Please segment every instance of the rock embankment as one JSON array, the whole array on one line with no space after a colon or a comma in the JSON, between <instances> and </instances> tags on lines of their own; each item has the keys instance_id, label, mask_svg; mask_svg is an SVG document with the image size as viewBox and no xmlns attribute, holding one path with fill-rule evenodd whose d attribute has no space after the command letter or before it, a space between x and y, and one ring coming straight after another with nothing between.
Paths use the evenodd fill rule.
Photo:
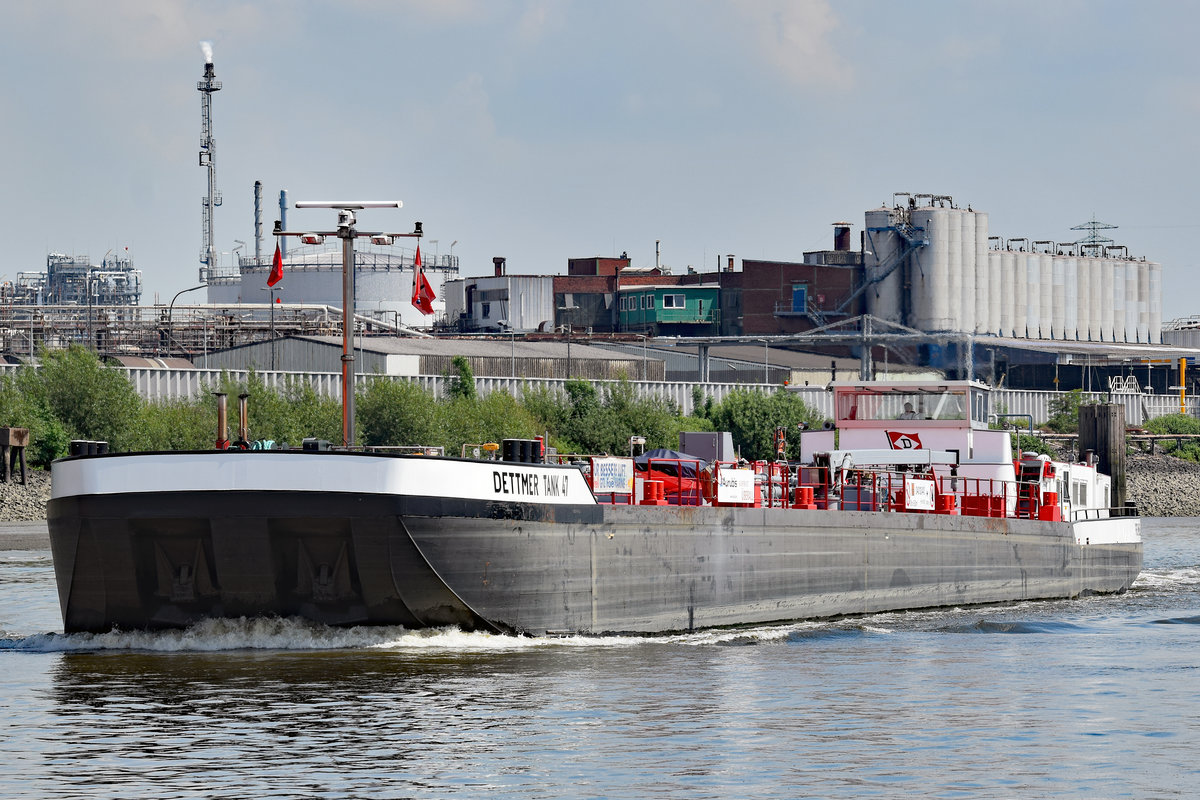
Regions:
<instances>
[{"instance_id":1,"label":"rock embankment","mask_svg":"<svg viewBox=\"0 0 1200 800\"><path fill-rule=\"evenodd\" d=\"M1164 455L1130 454L1127 460L1127 499L1137 503L1144 516L1200 516L1200 464ZM42 470L27 470L27 486L14 482L0 483L0 522L14 522L44 520L46 516L46 505L50 496L50 473Z\"/></svg>"},{"instance_id":2,"label":"rock embankment","mask_svg":"<svg viewBox=\"0 0 1200 800\"><path fill-rule=\"evenodd\" d=\"M23 485L19 483L19 477L10 476L9 482L0 482L0 522L15 522L44 520L46 516L46 506L50 498L51 481L49 471L26 469L27 484Z\"/></svg>"},{"instance_id":3,"label":"rock embankment","mask_svg":"<svg viewBox=\"0 0 1200 800\"><path fill-rule=\"evenodd\" d=\"M1200 464L1164 455L1132 454L1127 457L1127 499L1136 503L1144 516L1159 517L1186 516L1200 516Z\"/></svg>"}]
</instances>

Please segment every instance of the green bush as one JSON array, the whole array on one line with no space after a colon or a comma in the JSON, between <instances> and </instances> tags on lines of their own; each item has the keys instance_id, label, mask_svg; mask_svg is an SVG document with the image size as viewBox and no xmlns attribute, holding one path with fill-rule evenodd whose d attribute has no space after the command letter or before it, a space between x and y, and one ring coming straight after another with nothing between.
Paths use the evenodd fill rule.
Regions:
<instances>
[{"instance_id":1,"label":"green bush","mask_svg":"<svg viewBox=\"0 0 1200 800\"><path fill-rule=\"evenodd\" d=\"M1148 433L1157 434L1200 434L1200 420L1181 414L1172 414L1148 420L1144 426ZM1166 440L1158 443L1163 452L1186 460L1200 462L1200 443L1196 440L1188 440L1178 441Z\"/></svg>"},{"instance_id":2,"label":"green bush","mask_svg":"<svg viewBox=\"0 0 1200 800\"><path fill-rule=\"evenodd\" d=\"M1079 408L1086 403L1082 389L1077 389L1063 393L1051 400L1049 407L1051 414L1044 427L1056 433L1077 433L1079 426Z\"/></svg>"},{"instance_id":3,"label":"green bush","mask_svg":"<svg viewBox=\"0 0 1200 800\"><path fill-rule=\"evenodd\" d=\"M793 457L799 454L797 427L801 422L810 427L818 427L823 420L816 411L805 404L795 393L782 389L768 395L747 389L736 389L713 408L711 416L712 430L731 432L735 446L740 448L741 456L749 460L769 459L774 457L774 435L776 427L784 427L789 441L788 447Z\"/></svg>"},{"instance_id":4,"label":"green bush","mask_svg":"<svg viewBox=\"0 0 1200 800\"><path fill-rule=\"evenodd\" d=\"M356 422L360 443L370 446L429 445L441 441L442 437L434 398L415 383L377 376L356 394ZM335 439L340 441L340 433Z\"/></svg>"}]
</instances>

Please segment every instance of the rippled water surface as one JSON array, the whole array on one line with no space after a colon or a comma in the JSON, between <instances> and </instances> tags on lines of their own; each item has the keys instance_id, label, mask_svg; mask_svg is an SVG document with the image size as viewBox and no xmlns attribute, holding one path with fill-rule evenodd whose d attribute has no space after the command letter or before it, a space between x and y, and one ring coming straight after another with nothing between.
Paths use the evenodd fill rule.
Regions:
<instances>
[{"instance_id":1,"label":"rippled water surface","mask_svg":"<svg viewBox=\"0 0 1200 800\"><path fill-rule=\"evenodd\" d=\"M535 640L448 631L412 633L397 629L330 629L286 621L212 622L180 633L62 635L49 551L0 552L0 797L413 797L780 798L803 797L1193 797L1200 785L1200 519L1146 521L1146 571L1126 596L897 614L672 637Z\"/></svg>"}]
</instances>

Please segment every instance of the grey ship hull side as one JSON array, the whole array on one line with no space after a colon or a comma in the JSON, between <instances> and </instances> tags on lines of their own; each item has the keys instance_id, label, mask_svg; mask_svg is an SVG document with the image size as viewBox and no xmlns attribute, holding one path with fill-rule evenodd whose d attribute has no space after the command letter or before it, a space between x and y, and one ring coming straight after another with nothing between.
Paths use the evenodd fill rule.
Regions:
<instances>
[{"instance_id":1,"label":"grey ship hull side","mask_svg":"<svg viewBox=\"0 0 1200 800\"><path fill-rule=\"evenodd\" d=\"M736 508L546 504L440 497L303 491L223 491L83 494L55 498L50 505L49 528L66 631L177 627L208 617L294 615L335 625L394 624L410 627L457 625L469 629L526 632L661 632L892 610L1074 596L1084 593L1125 591L1141 570L1141 542L1078 545L1068 523L917 514Z\"/></svg>"}]
</instances>

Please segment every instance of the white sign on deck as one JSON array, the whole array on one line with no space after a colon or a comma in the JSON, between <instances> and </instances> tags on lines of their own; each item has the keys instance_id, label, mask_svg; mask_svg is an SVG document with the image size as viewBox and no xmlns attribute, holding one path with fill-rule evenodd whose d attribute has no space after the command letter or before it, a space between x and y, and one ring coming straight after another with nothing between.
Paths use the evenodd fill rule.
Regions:
<instances>
[{"instance_id":1,"label":"white sign on deck","mask_svg":"<svg viewBox=\"0 0 1200 800\"><path fill-rule=\"evenodd\" d=\"M752 469L719 469L717 473L717 501L723 503L754 503L754 496L755 475Z\"/></svg>"},{"instance_id":2,"label":"white sign on deck","mask_svg":"<svg viewBox=\"0 0 1200 800\"><path fill-rule=\"evenodd\" d=\"M912 510L934 511L935 506L936 483L931 480L911 478L905 478L905 509Z\"/></svg>"},{"instance_id":3,"label":"white sign on deck","mask_svg":"<svg viewBox=\"0 0 1200 800\"><path fill-rule=\"evenodd\" d=\"M633 494L634 476L634 465L632 460L619 458L597 458L592 460L593 476L593 491L598 494L616 493Z\"/></svg>"}]
</instances>

